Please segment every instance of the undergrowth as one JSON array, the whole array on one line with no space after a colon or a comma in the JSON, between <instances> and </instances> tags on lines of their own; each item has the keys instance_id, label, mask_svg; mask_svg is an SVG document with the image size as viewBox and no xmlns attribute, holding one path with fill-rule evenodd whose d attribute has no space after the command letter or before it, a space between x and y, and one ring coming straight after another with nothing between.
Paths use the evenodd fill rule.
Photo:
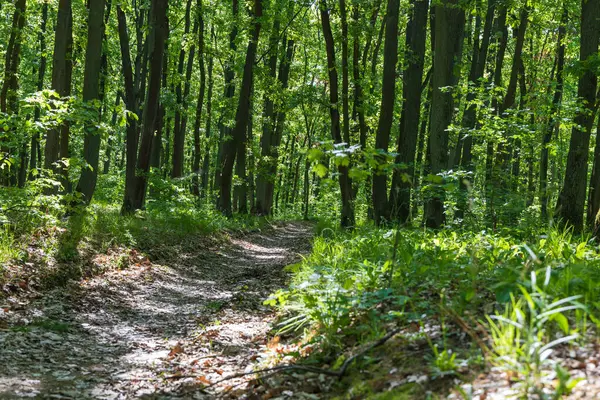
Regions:
<instances>
[{"instance_id":1,"label":"undergrowth","mask_svg":"<svg viewBox=\"0 0 600 400\"><path fill-rule=\"evenodd\" d=\"M34 274L38 286L54 286L98 272L90 260L95 255L104 253L113 248L125 252L131 249L151 254L159 247L176 245L197 235L221 232L247 230L257 228L267 223L266 219L247 216L237 216L232 219L225 218L208 200L198 200L184 186L154 178L152 182L152 193L145 210L132 215L121 216L121 180L109 175L100 176L94 202L89 207L68 208L70 196L44 194L47 183L40 179L23 190L4 188L0 191L0 197L3 206L0 211L0 288L11 291L5 287L14 280L12 287L32 279Z\"/></svg>"},{"instance_id":2,"label":"undergrowth","mask_svg":"<svg viewBox=\"0 0 600 400\"><path fill-rule=\"evenodd\" d=\"M318 347L306 361L334 365L362 344L373 342L395 327L404 327L391 350L402 358L415 357L405 351L413 346L423 349L420 361L412 360L411 374L423 373L430 382L446 381L440 390L451 390L457 377L467 380L485 365L501 371L518 384L513 387L518 396L537 395L556 398L569 393L578 382L551 355L558 348L585 343L600 320L600 258L595 244L584 237L575 237L567 231L552 229L541 232L432 231L420 229L381 229L363 227L349 233L325 228L315 240L312 254L299 264L288 267L293 276L289 288L274 293L265 303L278 307L282 316L275 333L297 337L304 346ZM369 359L358 361L361 372L349 386L369 379L368 371L377 369ZM402 386L414 384L400 373ZM393 358L387 348L382 357ZM375 396L375 390L359 397ZM350 382L340 385L345 393Z\"/></svg>"}]
</instances>

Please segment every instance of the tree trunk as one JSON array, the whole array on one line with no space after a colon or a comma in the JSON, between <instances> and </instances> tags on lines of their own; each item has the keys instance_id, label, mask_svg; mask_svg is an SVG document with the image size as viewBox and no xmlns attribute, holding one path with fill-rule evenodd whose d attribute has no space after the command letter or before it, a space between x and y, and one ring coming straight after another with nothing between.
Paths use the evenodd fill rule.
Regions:
<instances>
[{"instance_id":1,"label":"tree trunk","mask_svg":"<svg viewBox=\"0 0 600 400\"><path fill-rule=\"evenodd\" d=\"M55 91L62 97L68 95L65 89L66 85L67 67L67 58L70 58L69 53L68 45L71 34L72 19L71 0L59 0L57 20L55 30L55 36L53 60L52 75L52 82L51 87ZM58 165L56 164L59 159L60 141L60 130L55 128L47 131L44 155L44 165L45 169L52 169L58 172Z\"/></svg>"},{"instance_id":2,"label":"tree trunk","mask_svg":"<svg viewBox=\"0 0 600 400\"><path fill-rule=\"evenodd\" d=\"M453 95L451 90L444 89L455 85L457 81L455 70L461 51L465 18L464 11L458 4L458 0L445 0L435 6L435 46L432 79L433 89L430 119L430 134L429 149L431 174L436 176L435 180L431 183L434 187L426 203L425 212L425 222L427 227L436 229L442 227L445 221L445 212L444 208L445 194L441 184L444 179L439 175L448 165L448 134L447 130L453 115Z\"/></svg>"},{"instance_id":3,"label":"tree trunk","mask_svg":"<svg viewBox=\"0 0 600 400\"><path fill-rule=\"evenodd\" d=\"M246 57L243 74L238 107L237 109L235 126L232 132L232 139L228 140L223 143L223 150L221 164L221 172L219 208L224 215L228 216L232 216L231 190L233 174L233 167L237 152L243 144L247 129L251 91L256 53L261 26L262 10L262 0L254 0L254 23L251 38L247 48Z\"/></svg>"},{"instance_id":4,"label":"tree trunk","mask_svg":"<svg viewBox=\"0 0 600 400\"><path fill-rule=\"evenodd\" d=\"M335 58L335 46L331 27L329 11L324 0L320 0L319 4L321 20L326 47L328 72L330 84L330 103L329 107L330 111L331 127L332 138L335 144L339 144L343 142L340 127L340 117L338 107L338 77ZM342 205L341 222L341 226L345 228L350 228L354 226L355 222L354 207L352 197L352 188L351 181L349 177L349 167L340 164L338 167L338 178L341 194Z\"/></svg>"},{"instance_id":5,"label":"tree trunk","mask_svg":"<svg viewBox=\"0 0 600 400\"><path fill-rule=\"evenodd\" d=\"M526 30L527 29L529 10L525 5L521 11L519 27L516 33L516 41L510 78L506 93L498 112L501 117L506 111L514 106L516 98L516 94L523 50ZM502 186L503 176L507 171L510 158L510 152L506 143L502 141L497 145L496 158L497 173L500 175L494 179ZM510 138L505 138L505 140L510 140Z\"/></svg>"},{"instance_id":6,"label":"tree trunk","mask_svg":"<svg viewBox=\"0 0 600 400\"><path fill-rule=\"evenodd\" d=\"M263 122L261 140L260 138L261 154L258 165L256 188L256 203L254 212L258 215L268 215L272 214L273 193L275 176L271 173L272 169L271 165L279 162L274 154L273 136L276 124L276 115L274 111L274 99L275 94L268 89L265 95L264 107L262 116ZM268 76L270 81L275 87L277 76L277 58L279 46L279 39L280 17L275 15L269 41L269 57L265 63L268 70ZM281 75L279 80L281 83Z\"/></svg>"},{"instance_id":7,"label":"tree trunk","mask_svg":"<svg viewBox=\"0 0 600 400\"><path fill-rule=\"evenodd\" d=\"M396 66L398 58L398 26L399 0L388 0L386 15L386 25L384 51L384 59L382 89L382 98L375 146L376 152L381 153L376 155L376 166L374 167L372 181L374 218L377 225L384 223L390 219L390 211L387 194L388 166L387 157L391 128L394 117L395 93Z\"/></svg>"},{"instance_id":8,"label":"tree trunk","mask_svg":"<svg viewBox=\"0 0 600 400\"><path fill-rule=\"evenodd\" d=\"M126 139L126 154L125 183L124 200L121 212L126 214L132 211L135 198L136 172L136 167L139 135L137 119L136 117L127 118ZM134 83L134 79L129 46L129 36L127 28L126 16L119 4L117 6L118 28L121 52L122 70L124 78L125 94L125 104L128 111L133 115L138 115L136 93Z\"/></svg>"},{"instance_id":9,"label":"tree trunk","mask_svg":"<svg viewBox=\"0 0 600 400\"><path fill-rule=\"evenodd\" d=\"M117 126L117 108L120 102L122 95L121 91L117 91L114 106L112 113L111 122L111 126L114 127L114 131L112 133L108 138L108 142L106 152L106 156L105 161L103 167L103 174L108 174L110 170L110 167L112 159L113 150L114 142L114 137L116 133L118 135L119 128Z\"/></svg>"},{"instance_id":10,"label":"tree trunk","mask_svg":"<svg viewBox=\"0 0 600 400\"><path fill-rule=\"evenodd\" d=\"M406 39L405 62L403 85L403 104L397 148L398 155L395 163L405 166L394 170L390 201L395 219L403 223L410 218L410 207L411 191L414 186L415 162L421 110L421 101L425 51L427 32L428 0L412 0L412 10L407 27Z\"/></svg>"},{"instance_id":11,"label":"tree trunk","mask_svg":"<svg viewBox=\"0 0 600 400\"><path fill-rule=\"evenodd\" d=\"M343 120L343 124L342 128L344 141L347 145L350 145L350 127L349 123L350 119L349 110L349 87L348 46L348 27L346 5L345 0L339 0L340 15L342 35L342 58L341 62L342 70L342 100ZM392 0L397 2L399 0Z\"/></svg>"},{"instance_id":12,"label":"tree trunk","mask_svg":"<svg viewBox=\"0 0 600 400\"><path fill-rule=\"evenodd\" d=\"M166 164L163 160L168 160L168 154L165 154L163 143L163 133L165 129L165 125L169 123L166 119L166 108L164 104L159 102L159 109L155 124L156 133L153 139L151 159L151 167L159 171L163 163L166 171ZM168 58L169 54L168 50L169 46L169 36L170 34L168 16L166 22L166 34L164 56L161 82L162 90L168 90L168 77L169 69Z\"/></svg>"},{"instance_id":13,"label":"tree trunk","mask_svg":"<svg viewBox=\"0 0 600 400\"><path fill-rule=\"evenodd\" d=\"M206 196L208 192L209 184L210 157L212 133L212 98L214 82L213 81L213 67L214 59L211 53L209 58L208 67L208 82L207 105L206 112L207 116L205 137L206 139L206 145L203 162L202 173L202 188L204 196ZM214 28L211 26L211 31L214 37Z\"/></svg>"},{"instance_id":14,"label":"tree trunk","mask_svg":"<svg viewBox=\"0 0 600 400\"><path fill-rule=\"evenodd\" d=\"M183 115L185 112L185 101L182 92L182 84L186 52L183 42L179 55L177 74L176 99L177 104L175 114L175 118L173 136L173 153L171 177L176 178L183 176L184 156L185 133L183 129ZM185 14L185 20L184 35L187 36L190 30L190 17L192 0L187 0ZM193 45L190 51L190 60L193 56ZM188 85L189 80L186 80L186 85Z\"/></svg>"},{"instance_id":15,"label":"tree trunk","mask_svg":"<svg viewBox=\"0 0 600 400\"><path fill-rule=\"evenodd\" d=\"M224 67L225 104L229 105L225 109L218 124L219 128L219 141L215 167L214 187L221 187L224 144L224 138L230 136L232 130L227 124L223 124L221 120L230 116L230 109L233 109L233 99L235 95L235 85L234 80L235 76L234 63L234 59L232 55ZM229 42L230 54L235 54L237 50L236 39L238 32L238 27L236 21L238 16L239 10L238 0L232 0L232 7L234 24L229 35ZM217 199L217 209L221 202L220 196Z\"/></svg>"},{"instance_id":16,"label":"tree trunk","mask_svg":"<svg viewBox=\"0 0 600 400\"><path fill-rule=\"evenodd\" d=\"M483 78L487 59L496 4L496 0L489 0L486 13L481 44L479 47L475 46L473 50L472 65L469 80L469 84L474 86L468 93L466 99L467 106L464 112L461 124L462 128L456 148L456 153L455 166L460 166L466 173L473 173L474 167L472 163L473 156L472 152L473 142L473 137L472 130L477 126L477 105L473 103L476 98L476 88L478 88L485 82L480 82ZM455 218L462 219L469 205L467 199L471 178L462 178L460 182L460 190L458 203ZM479 38L479 32L475 33Z\"/></svg>"},{"instance_id":17,"label":"tree trunk","mask_svg":"<svg viewBox=\"0 0 600 400\"><path fill-rule=\"evenodd\" d=\"M198 95L194 128L194 152L193 161L192 192L196 197L200 195L199 175L201 174L200 168L201 152L200 128L201 124L202 108L204 99L206 83L206 79L204 55L204 25L202 0L198 0L198 21L199 25L198 46L198 51L200 74L200 87Z\"/></svg>"},{"instance_id":18,"label":"tree trunk","mask_svg":"<svg viewBox=\"0 0 600 400\"><path fill-rule=\"evenodd\" d=\"M150 169L150 160L155 118L159 107L159 102L165 43L167 32L167 26L166 13L168 5L168 0L152 0L150 14L151 12L151 29L148 41L150 43L148 56L150 68L146 100L143 113L141 134L141 138L137 160L137 168L135 180L134 193L131 204L130 212L143 208L145 204L145 198L147 190L148 177L148 173Z\"/></svg>"},{"instance_id":19,"label":"tree trunk","mask_svg":"<svg viewBox=\"0 0 600 400\"><path fill-rule=\"evenodd\" d=\"M595 56L598 51L598 44L600 31L597 24L600 17L600 0L582 0L581 27L580 59L583 70L578 80L578 98L582 100L582 105L576 113L570 141L564 184L557 203L557 215L564 225L573 227L576 234L582 230L587 178L590 135L593 122L596 98L597 78L595 72L588 64L590 58Z\"/></svg>"},{"instance_id":20,"label":"tree trunk","mask_svg":"<svg viewBox=\"0 0 600 400\"><path fill-rule=\"evenodd\" d=\"M4 79L0 93L0 112L8 114L18 114L18 98L17 93L19 85L18 78L18 70L21 56L22 32L24 27L26 15L26 0L15 0L15 10L13 15L11 32L5 56ZM7 143L2 143L3 160L0 161L3 165L10 158L13 151ZM15 172L9 167L9 180L11 184L15 184L16 178ZM8 126L8 129L13 131L12 135L16 132L15 127ZM10 137L11 133L4 132L5 136Z\"/></svg>"},{"instance_id":21,"label":"tree trunk","mask_svg":"<svg viewBox=\"0 0 600 400\"><path fill-rule=\"evenodd\" d=\"M42 91L44 87L44 83L47 63L46 48L46 39L45 39L48 14L48 3L44 3L42 6L42 19L39 33L38 34L38 38L40 45L40 63L38 73L37 90ZM38 149L40 146L40 138L39 131L36 129L32 136L31 144L29 168L30 172L29 176L29 180L34 180L37 175L32 172L38 169L38 160L39 156ZM39 107L36 107L34 114L34 120L39 121L41 111Z\"/></svg>"},{"instance_id":22,"label":"tree trunk","mask_svg":"<svg viewBox=\"0 0 600 400\"><path fill-rule=\"evenodd\" d=\"M83 200L87 205L91 202L96 186L99 161L99 154L101 138L97 128L100 110L96 102L99 98L99 81L101 69L102 43L102 34L104 23L104 0L89 0L87 45L86 52L84 76L82 98L90 114L89 119L85 123L85 131L83 155L86 164L82 169L80 178L76 191L82 195Z\"/></svg>"},{"instance_id":23,"label":"tree trunk","mask_svg":"<svg viewBox=\"0 0 600 400\"><path fill-rule=\"evenodd\" d=\"M540 193L541 215L544 222L548 217L548 177L549 145L551 141L553 132L560 122L560 118L558 118L564 85L564 78L563 74L565 61L565 51L566 45L565 41L566 35L566 27L568 20L568 8L564 6L563 11L558 31L557 51L556 60L556 84L550 112L549 123L544 133L542 144L540 163ZM588 214L588 223L590 223L590 217Z\"/></svg>"}]
</instances>

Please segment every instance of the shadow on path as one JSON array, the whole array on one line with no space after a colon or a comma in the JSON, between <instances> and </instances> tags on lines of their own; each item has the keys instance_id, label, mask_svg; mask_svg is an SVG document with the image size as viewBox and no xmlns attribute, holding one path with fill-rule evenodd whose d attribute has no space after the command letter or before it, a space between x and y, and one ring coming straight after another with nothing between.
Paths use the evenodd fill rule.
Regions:
<instances>
[{"instance_id":1,"label":"shadow on path","mask_svg":"<svg viewBox=\"0 0 600 400\"><path fill-rule=\"evenodd\" d=\"M206 237L196 237L169 249L151 263L140 255L128 269L112 271L82 283L76 290L63 289L50 292L27 307L23 314L24 321L31 323L24 328L14 327L0 331L0 399L20 398L115 399L138 398L216 398L219 392L207 393L200 390L203 385L227 375L247 370L259 361L274 314L261 304L269 294L285 284L284 266L297 262L301 254L309 253L312 226L301 223L285 223L262 231L221 241Z\"/></svg>"}]
</instances>

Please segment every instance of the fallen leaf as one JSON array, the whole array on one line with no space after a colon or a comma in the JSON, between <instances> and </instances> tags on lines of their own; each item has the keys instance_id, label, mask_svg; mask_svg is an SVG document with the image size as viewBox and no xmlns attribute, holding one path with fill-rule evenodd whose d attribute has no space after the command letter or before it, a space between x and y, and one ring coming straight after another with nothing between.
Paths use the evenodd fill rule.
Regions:
<instances>
[{"instance_id":1,"label":"fallen leaf","mask_svg":"<svg viewBox=\"0 0 600 400\"><path fill-rule=\"evenodd\" d=\"M181 345L181 343L177 343L171 350L168 355L169 358L172 358L179 354L183 353L183 348Z\"/></svg>"},{"instance_id":2,"label":"fallen leaf","mask_svg":"<svg viewBox=\"0 0 600 400\"><path fill-rule=\"evenodd\" d=\"M212 384L211 381L204 376L199 376L198 375L197 380L206 385L210 385Z\"/></svg>"}]
</instances>

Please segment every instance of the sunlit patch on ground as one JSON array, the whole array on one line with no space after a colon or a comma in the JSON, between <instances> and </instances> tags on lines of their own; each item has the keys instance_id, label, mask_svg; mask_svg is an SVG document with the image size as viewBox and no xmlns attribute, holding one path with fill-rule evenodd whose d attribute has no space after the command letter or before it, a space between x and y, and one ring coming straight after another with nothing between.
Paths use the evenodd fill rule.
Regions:
<instances>
[{"instance_id":1,"label":"sunlit patch on ground","mask_svg":"<svg viewBox=\"0 0 600 400\"><path fill-rule=\"evenodd\" d=\"M285 284L283 267L297 261L298 254L310 251L311 226L302 224L287 224L269 230L268 234L256 233L219 243L192 239L167 257L150 261L140 254L131 253L126 267L111 269L102 275L66 289L51 291L37 298L30 304L12 308L0 316L6 327L0 330L0 398L18 398L39 395L81 399L90 398L115 399L158 395L191 398L213 398L220 392L224 397L252 377L242 378L204 389L208 385L228 375L249 370L259 363L267 342L266 336L274 316L272 310L262 305L263 300L274 290ZM42 319L51 321L42 326L33 326L32 322ZM99 255L94 262L103 262Z\"/></svg>"}]
</instances>

